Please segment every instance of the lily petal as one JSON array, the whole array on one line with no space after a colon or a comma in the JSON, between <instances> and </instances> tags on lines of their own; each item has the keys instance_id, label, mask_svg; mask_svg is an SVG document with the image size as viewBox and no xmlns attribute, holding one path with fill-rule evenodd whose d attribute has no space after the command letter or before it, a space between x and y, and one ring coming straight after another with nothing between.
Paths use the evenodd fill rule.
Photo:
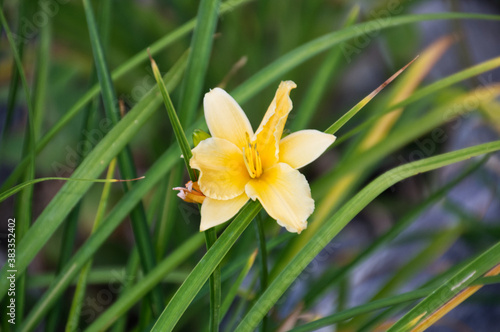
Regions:
<instances>
[{"instance_id":1,"label":"lily petal","mask_svg":"<svg viewBox=\"0 0 500 332\"><path fill-rule=\"evenodd\" d=\"M237 197L243 193L246 184L250 178L243 159L242 151L234 144L226 140L219 138L209 138L199 143L199 145L192 150L193 155L190 161L190 167L200 170L200 176L198 180L199 187L204 195L214 199L225 200Z\"/></svg>"},{"instance_id":2,"label":"lily petal","mask_svg":"<svg viewBox=\"0 0 500 332\"><path fill-rule=\"evenodd\" d=\"M297 86L293 81L285 81L280 83L274 98L265 115L260 125L255 134L255 140L257 144L263 168L265 169L272 166L278 162L279 142L281 138L286 121L289 113L293 107L292 101L289 96L291 90Z\"/></svg>"},{"instance_id":3,"label":"lily petal","mask_svg":"<svg viewBox=\"0 0 500 332\"><path fill-rule=\"evenodd\" d=\"M305 177L298 171L283 163L279 163L274 166L266 170L260 178L250 180L245 188L246 194L253 200L258 199L271 217L277 220L278 224L285 227L290 232L295 232L299 233L307 227L307 218L311 215L314 210L314 201L311 197L311 193L309 185Z\"/></svg>"},{"instance_id":4,"label":"lily petal","mask_svg":"<svg viewBox=\"0 0 500 332\"><path fill-rule=\"evenodd\" d=\"M227 200L218 200L210 198L206 198L203 202L201 209L201 218L200 231L204 231L208 229L223 223L227 221L233 217L245 204L248 200L248 196L244 193L234 198Z\"/></svg>"},{"instance_id":5,"label":"lily petal","mask_svg":"<svg viewBox=\"0 0 500 332\"><path fill-rule=\"evenodd\" d=\"M225 139L231 142L240 148L247 145L247 134L252 138L253 131L250 123L246 115L238 104L227 92L220 88L215 88L205 94L204 101L204 112L206 121L211 134L214 137Z\"/></svg>"},{"instance_id":6,"label":"lily petal","mask_svg":"<svg viewBox=\"0 0 500 332\"><path fill-rule=\"evenodd\" d=\"M291 134L282 139L279 146L279 161L287 164L296 169L300 168L310 163L316 159L334 142L336 138L334 135L328 134L315 130L303 130Z\"/></svg>"}]
</instances>

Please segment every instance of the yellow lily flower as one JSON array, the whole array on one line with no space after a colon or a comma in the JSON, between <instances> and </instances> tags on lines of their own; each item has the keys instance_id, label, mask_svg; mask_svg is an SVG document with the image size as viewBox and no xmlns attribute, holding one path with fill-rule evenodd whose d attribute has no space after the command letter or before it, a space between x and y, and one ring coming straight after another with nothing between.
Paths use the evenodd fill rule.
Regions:
<instances>
[{"instance_id":1,"label":"yellow lily flower","mask_svg":"<svg viewBox=\"0 0 500 332\"><path fill-rule=\"evenodd\" d=\"M201 141L192 151L193 155L189 166L200 171L198 182L201 192L206 196L202 202L200 232L223 223L233 217L249 199L259 200L268 214L289 231L299 233L307 227L307 220L314 210L314 201L311 197L310 187L305 177L297 170L318 158L335 140L335 136L315 130L304 130L293 133L281 139L286 120L292 108L292 102L289 96L291 90L297 86L293 81L283 81L279 86L275 96L255 134L247 117L236 101L224 89L216 88L207 93L204 98L204 110L206 121L212 137Z\"/></svg>"}]
</instances>

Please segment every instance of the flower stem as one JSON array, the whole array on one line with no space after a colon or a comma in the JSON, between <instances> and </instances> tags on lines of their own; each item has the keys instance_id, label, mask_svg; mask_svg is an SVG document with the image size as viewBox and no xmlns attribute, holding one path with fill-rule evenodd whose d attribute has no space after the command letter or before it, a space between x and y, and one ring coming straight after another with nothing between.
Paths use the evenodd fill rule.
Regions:
<instances>
[{"instance_id":1,"label":"flower stem","mask_svg":"<svg viewBox=\"0 0 500 332\"><path fill-rule=\"evenodd\" d=\"M260 274L260 294L263 294L266 289L268 285L268 279L267 256L267 251L266 246L265 235L263 226L263 222L261 214L258 214L255 220L255 224L256 233L258 241L259 249L258 253L260 269L259 268ZM261 328L262 332L266 331L267 327L267 315L263 317Z\"/></svg>"},{"instance_id":2,"label":"flower stem","mask_svg":"<svg viewBox=\"0 0 500 332\"><path fill-rule=\"evenodd\" d=\"M219 319L221 304L221 274L220 267L218 264L210 277L209 281L210 293L210 315L209 332L218 332L219 328ZM217 241L217 236L215 228L210 228L204 232L205 234L207 250Z\"/></svg>"}]
</instances>

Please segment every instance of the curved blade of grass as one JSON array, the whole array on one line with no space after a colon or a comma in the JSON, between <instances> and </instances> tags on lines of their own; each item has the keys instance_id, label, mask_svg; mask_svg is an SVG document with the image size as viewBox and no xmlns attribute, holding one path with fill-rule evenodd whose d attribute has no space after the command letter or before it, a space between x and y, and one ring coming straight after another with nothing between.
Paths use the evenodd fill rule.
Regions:
<instances>
[{"instance_id":1,"label":"curved blade of grass","mask_svg":"<svg viewBox=\"0 0 500 332\"><path fill-rule=\"evenodd\" d=\"M315 39L287 53L254 75L243 84L233 91L232 95L238 102L243 102L255 95L272 82L280 78L288 71L309 59L313 56L340 43L364 34L392 27L413 23L432 20L465 19L475 19L500 20L500 16L494 15L468 14L460 13L441 13L437 14L403 15L384 20L377 20L375 24L371 21L353 25L353 26L336 31Z\"/></svg>"},{"instance_id":2,"label":"curved blade of grass","mask_svg":"<svg viewBox=\"0 0 500 332\"><path fill-rule=\"evenodd\" d=\"M334 48L329 51L318 70L308 88L301 103L297 108L300 110L297 114L290 128L292 132L306 128L315 112L317 109L322 97L323 97L332 80L332 77L340 67L343 54L341 48ZM359 5L355 5L348 14L342 28L348 27L354 24L359 15L360 7Z\"/></svg>"},{"instance_id":3,"label":"curved blade of grass","mask_svg":"<svg viewBox=\"0 0 500 332\"><path fill-rule=\"evenodd\" d=\"M173 130L178 144L182 153L184 162L189 175L191 181L196 181L197 179L196 175L191 167L190 168L189 162L192 156L191 148L176 112L167 89L164 82L162 78L158 67L156 63L153 58L150 58L152 68L155 79L158 85L160 91L162 95L166 110Z\"/></svg>"},{"instance_id":4,"label":"curved blade of grass","mask_svg":"<svg viewBox=\"0 0 500 332\"><path fill-rule=\"evenodd\" d=\"M0 194L0 202L17 193L26 187L34 185L34 184L46 181L67 181L88 182L108 183L121 182L134 181L139 180L145 177L141 177L133 179L126 180L114 179L81 179L77 178L55 177L46 177L44 178L39 178L24 182L7 191Z\"/></svg>"},{"instance_id":5,"label":"curved blade of grass","mask_svg":"<svg viewBox=\"0 0 500 332\"><path fill-rule=\"evenodd\" d=\"M203 258L196 266L185 281L180 287L172 298L163 312L156 322L151 331L171 331L196 295L233 245L246 228L261 209L262 207L258 201L251 201L243 208L229 225L219 238L207 252Z\"/></svg>"},{"instance_id":6,"label":"curved blade of grass","mask_svg":"<svg viewBox=\"0 0 500 332\"><path fill-rule=\"evenodd\" d=\"M304 269L335 236L367 205L381 193L396 183L411 176L439 168L480 155L500 150L500 140L448 153L414 162L398 167L383 174L369 184L337 211L320 229L304 247L290 262L271 284L266 291L257 301L241 322L236 331L252 331L258 324L262 318L272 307Z\"/></svg>"},{"instance_id":7,"label":"curved blade of grass","mask_svg":"<svg viewBox=\"0 0 500 332\"><path fill-rule=\"evenodd\" d=\"M161 97L156 95L157 89L153 88L150 93L129 112L97 145L87 156L73 174L71 178L84 178L88 179L97 178L112 158L116 156L122 149L134 136L143 125L157 109L161 101ZM19 274L23 273L29 263L39 251L62 222L67 215L90 187L92 183L70 181L65 184L40 215L37 220L25 236L25 240L18 242L16 256L17 269ZM167 84L173 88L178 82L184 68L185 60L181 59L165 77ZM0 274L3 278L0 282L0 300L4 296L8 288L6 267L3 267Z\"/></svg>"},{"instance_id":8,"label":"curved blade of grass","mask_svg":"<svg viewBox=\"0 0 500 332\"><path fill-rule=\"evenodd\" d=\"M310 306L318 296L331 286L335 285L359 264L364 261L385 244L391 241L404 230L419 216L431 206L441 199L453 188L464 180L464 179L477 170L489 159L488 155L468 168L444 186L432 194L402 217L400 221L394 225L383 235L370 245L347 264L339 269L331 271L332 273L326 272L313 286L307 293L304 299L306 308Z\"/></svg>"},{"instance_id":9,"label":"curved blade of grass","mask_svg":"<svg viewBox=\"0 0 500 332\"><path fill-rule=\"evenodd\" d=\"M197 21L193 19L172 32L166 35L154 43L149 47L144 49L116 69L112 73L112 80L115 81L120 78L139 65L148 59L148 48L152 56L156 54L188 34L193 30ZM38 143L35 150L37 154L43 150L47 145L78 113L89 102L100 93L100 87L97 83L77 101L62 117L56 124L54 124ZM28 158L24 158L16 167L6 180L1 185L0 192L14 185L16 180L21 176L22 172L27 166L29 162ZM253 0L229 0L221 4L220 9L220 15L225 14Z\"/></svg>"},{"instance_id":10,"label":"curved blade of grass","mask_svg":"<svg viewBox=\"0 0 500 332\"><path fill-rule=\"evenodd\" d=\"M65 331L69 332L72 331L76 331L78 328L79 321L87 284L87 280L92 264L92 259L90 259L81 270L75 290L69 313ZM109 182L104 185L94 221L91 234L96 230L103 218L105 213L109 197L111 186ZM109 165L106 177L107 180L111 180L116 167L116 158L114 158Z\"/></svg>"},{"instance_id":11,"label":"curved blade of grass","mask_svg":"<svg viewBox=\"0 0 500 332\"><path fill-rule=\"evenodd\" d=\"M325 133L334 134L365 106L367 104L381 91L412 64L418 57L418 56L394 74L377 88L364 98L328 128L325 131Z\"/></svg>"},{"instance_id":12,"label":"curved blade of grass","mask_svg":"<svg viewBox=\"0 0 500 332\"><path fill-rule=\"evenodd\" d=\"M196 24L190 46L192 51L189 56L186 70L186 74L181 85L180 109L181 123L184 125L190 125L194 118L198 108L203 86L212 48L213 40L217 22L220 0L201 0L198 9Z\"/></svg>"},{"instance_id":13,"label":"curved blade of grass","mask_svg":"<svg viewBox=\"0 0 500 332\"><path fill-rule=\"evenodd\" d=\"M436 289L427 297L399 320L388 330L388 332L403 331L423 331L448 312L478 290L482 286L474 286L470 287L473 281L485 274L487 276L500 274L500 241L484 253L457 273L445 283Z\"/></svg>"}]
</instances>

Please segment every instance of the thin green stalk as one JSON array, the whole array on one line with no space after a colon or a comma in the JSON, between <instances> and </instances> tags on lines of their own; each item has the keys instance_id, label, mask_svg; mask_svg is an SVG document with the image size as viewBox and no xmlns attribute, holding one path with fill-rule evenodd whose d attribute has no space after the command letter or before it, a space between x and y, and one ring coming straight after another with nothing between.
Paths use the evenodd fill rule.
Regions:
<instances>
[{"instance_id":1,"label":"thin green stalk","mask_svg":"<svg viewBox=\"0 0 500 332\"><path fill-rule=\"evenodd\" d=\"M0 194L0 202L17 193L27 187L33 186L34 184L46 181L59 181L80 182L97 182L101 183L118 182L126 182L138 180L143 178L143 177L132 179L119 180L117 179L81 179L77 178L55 177L45 177L43 178L39 178L27 181L22 183L7 191Z\"/></svg>"},{"instance_id":2,"label":"thin green stalk","mask_svg":"<svg viewBox=\"0 0 500 332\"><path fill-rule=\"evenodd\" d=\"M117 100L110 73L107 64L95 21L94 14L90 0L82 0L83 2L96 68L101 87L101 91L106 115L112 122L116 126L120 119L119 112L116 106ZM156 261L147 223L145 211L141 201L131 212L132 229L137 243L143 269L147 273L153 269L156 264ZM136 178L137 176L130 148L126 145L123 150L118 156L118 164L121 174L126 178ZM154 314L158 313L164 305L164 296L160 287L151 293L151 306ZM124 192L130 191L130 187L128 183L124 183Z\"/></svg>"},{"instance_id":3,"label":"thin green stalk","mask_svg":"<svg viewBox=\"0 0 500 332\"><path fill-rule=\"evenodd\" d=\"M218 264L209 278L210 298L210 307L209 332L215 332L219 331L220 312L221 302L221 274L220 267ZM214 228L210 228L204 232L205 236L206 245L207 251L214 245L217 240L217 234Z\"/></svg>"},{"instance_id":4,"label":"thin green stalk","mask_svg":"<svg viewBox=\"0 0 500 332\"><path fill-rule=\"evenodd\" d=\"M259 214L254 222L259 250L258 253L259 258L260 288L260 294L264 293L268 285L268 277L267 254L266 241L264 229L263 222L261 214ZM268 323L266 314L263 319L260 327L262 332L266 331Z\"/></svg>"},{"instance_id":5,"label":"thin green stalk","mask_svg":"<svg viewBox=\"0 0 500 332\"><path fill-rule=\"evenodd\" d=\"M190 125L195 116L195 113L199 106L199 102L202 92L203 86L212 48L213 39L218 19L220 0L201 0L198 9L196 24L191 42L190 48L192 51L189 56L185 76L181 86L180 111L182 125Z\"/></svg>"},{"instance_id":6,"label":"thin green stalk","mask_svg":"<svg viewBox=\"0 0 500 332\"><path fill-rule=\"evenodd\" d=\"M78 329L78 325L86 289L88 276L92 265L92 259L90 259L84 266L81 271L79 276L69 314L65 330L66 332L75 331ZM103 188L100 201L97 210L91 234L95 232L104 217L109 197L111 186L111 182L106 182ZM114 173L116 166L116 157L110 163L106 177L107 181L111 179Z\"/></svg>"},{"instance_id":7,"label":"thin green stalk","mask_svg":"<svg viewBox=\"0 0 500 332\"><path fill-rule=\"evenodd\" d=\"M192 156L191 150L183 129L164 83L162 79L158 68L155 61L151 59L152 68L156 80L163 97L169 118L171 124L177 141L183 154L183 158L190 178L193 182L197 180L197 177L193 169L190 167L189 162ZM221 276L220 267L217 266L214 270L209 282L210 292L210 316L209 331L214 332L218 331L220 309L221 303ZM208 251L217 240L217 234L214 227L205 231L206 246Z\"/></svg>"}]
</instances>

